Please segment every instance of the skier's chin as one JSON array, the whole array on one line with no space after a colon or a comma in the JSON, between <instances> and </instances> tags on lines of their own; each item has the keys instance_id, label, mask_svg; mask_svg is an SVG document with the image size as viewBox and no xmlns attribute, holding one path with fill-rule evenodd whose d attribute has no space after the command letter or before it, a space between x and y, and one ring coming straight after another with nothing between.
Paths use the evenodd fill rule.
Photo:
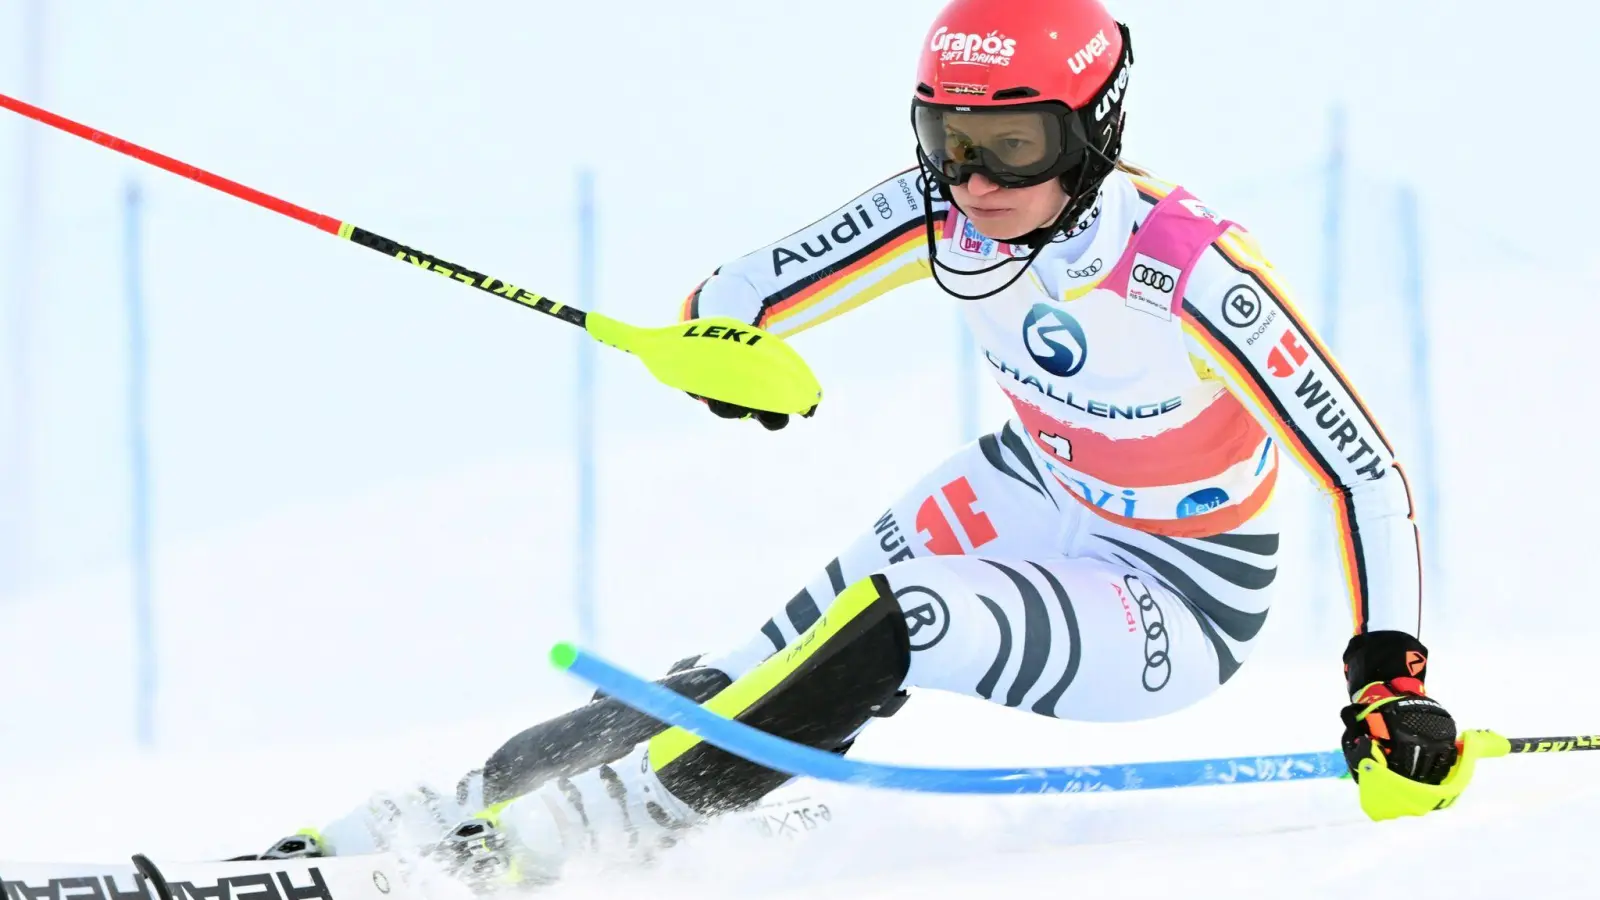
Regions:
<instances>
[{"instance_id":1,"label":"skier's chin","mask_svg":"<svg viewBox=\"0 0 1600 900\"><path fill-rule=\"evenodd\" d=\"M1004 242L1013 241L1040 227L1026 211L1013 208L989 208L976 207L966 210L967 216L980 233L987 237Z\"/></svg>"}]
</instances>

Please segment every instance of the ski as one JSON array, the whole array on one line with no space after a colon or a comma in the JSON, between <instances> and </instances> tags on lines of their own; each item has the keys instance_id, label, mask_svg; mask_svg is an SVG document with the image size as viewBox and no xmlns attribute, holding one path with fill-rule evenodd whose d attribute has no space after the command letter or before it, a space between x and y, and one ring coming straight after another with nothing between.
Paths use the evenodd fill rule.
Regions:
<instances>
[{"instance_id":1,"label":"ski","mask_svg":"<svg viewBox=\"0 0 1600 900\"><path fill-rule=\"evenodd\" d=\"M0 860L0 900L421 900L431 894L425 887L432 878L445 877L389 852L295 860L155 861L145 854L135 854L128 862L106 863L64 862L29 862ZM811 792L790 791L771 796L756 807L717 818L737 827L747 827L768 838L794 840L824 828L836 819L835 808Z\"/></svg>"},{"instance_id":2,"label":"ski","mask_svg":"<svg viewBox=\"0 0 1600 900\"><path fill-rule=\"evenodd\" d=\"M6 900L405 900L422 896L411 890L399 860L389 853L299 860L254 860L215 862L163 862L158 866L142 854L134 861L110 864L0 861L0 881Z\"/></svg>"},{"instance_id":3,"label":"ski","mask_svg":"<svg viewBox=\"0 0 1600 900\"><path fill-rule=\"evenodd\" d=\"M825 828L833 822L837 814L834 806L819 798L807 795L780 797L769 797L754 808L734 815L744 820L762 836L780 839L794 839Z\"/></svg>"}]
</instances>

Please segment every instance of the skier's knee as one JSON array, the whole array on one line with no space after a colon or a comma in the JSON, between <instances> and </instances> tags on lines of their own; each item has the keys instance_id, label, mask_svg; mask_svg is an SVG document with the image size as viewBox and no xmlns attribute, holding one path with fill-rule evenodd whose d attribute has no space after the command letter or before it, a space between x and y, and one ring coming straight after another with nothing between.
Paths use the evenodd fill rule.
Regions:
<instances>
[{"instance_id":1,"label":"skier's knee","mask_svg":"<svg viewBox=\"0 0 1600 900\"><path fill-rule=\"evenodd\" d=\"M967 586L943 559L936 557L925 557L892 564L881 571L900 610L908 636L909 645L914 648L927 646L940 640L950 624L950 614L946 597L967 590Z\"/></svg>"},{"instance_id":2,"label":"skier's knee","mask_svg":"<svg viewBox=\"0 0 1600 900\"><path fill-rule=\"evenodd\" d=\"M708 709L775 735L824 750L841 751L868 720L897 708L909 661L905 621L882 575L874 575L847 588L797 640L753 669L705 704ZM673 794L703 812L748 806L790 777L735 756L675 727L651 739L649 761Z\"/></svg>"}]
</instances>

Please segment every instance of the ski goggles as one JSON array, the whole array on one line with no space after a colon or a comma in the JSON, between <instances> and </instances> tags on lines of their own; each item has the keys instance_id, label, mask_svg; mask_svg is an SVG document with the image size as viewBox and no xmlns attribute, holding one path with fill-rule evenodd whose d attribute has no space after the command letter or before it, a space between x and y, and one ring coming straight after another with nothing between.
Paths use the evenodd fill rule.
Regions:
<instances>
[{"instance_id":1,"label":"ski goggles","mask_svg":"<svg viewBox=\"0 0 1600 900\"><path fill-rule=\"evenodd\" d=\"M1039 184L1066 174L1086 162L1091 146L1079 116L1063 104L1054 102L992 107L971 107L936 105L915 98L911 112L921 160L936 179L948 185L964 184L976 173L1003 187L1014 188Z\"/></svg>"}]
</instances>

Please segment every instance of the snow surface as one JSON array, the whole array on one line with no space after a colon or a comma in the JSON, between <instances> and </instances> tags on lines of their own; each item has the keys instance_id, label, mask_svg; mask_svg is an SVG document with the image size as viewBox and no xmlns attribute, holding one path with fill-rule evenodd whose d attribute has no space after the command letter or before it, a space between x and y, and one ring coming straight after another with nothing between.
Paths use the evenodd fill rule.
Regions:
<instances>
[{"instance_id":1,"label":"snow surface","mask_svg":"<svg viewBox=\"0 0 1600 900\"><path fill-rule=\"evenodd\" d=\"M450 783L513 732L585 695L543 662L551 643L574 637L569 373L576 337L530 313L449 285L68 138L45 134L40 259L0 258L8 286L26 261L39 266L29 590L0 600L0 857L31 859L209 858L246 852L416 777ZM1488 4L1152 0L1112 4L1137 34L1128 154L1250 226L1319 318L1321 161L1329 105L1346 105L1351 167L1342 328L1329 338L1420 484L1441 486L1440 576L1428 582L1433 691L1465 724L1530 735L1600 730L1593 596L1586 573L1600 488L1588 411L1600 275L1591 214L1565 182L1588 166L1597 126L1569 100L1600 84L1599 7L1544 0L1519 4L1533 39ZM602 310L645 324L669 320L683 294L721 261L812 220L908 161L904 110L911 57L939 0L592 4L281 0L262 6L152 2L49 4L46 104L101 128L568 301L573 299L571 172L595 166L600 190ZM1132 897L1592 895L1598 753L1488 761L1458 807L1419 821L1365 823L1348 783L1255 786L1101 796L942 798L804 785L840 813L834 825L795 844L709 832L650 871L561 886L551 896L641 892L663 897L1033 895ZM826 387L819 416L776 435L715 420L614 353L600 355L600 650L641 672L744 638L959 437L951 398L979 374L957 368L953 304L923 284L796 339ZM960 765L1068 764L1326 749L1336 741L1345 617L1306 527L1285 532L1278 599L1253 659L1216 697L1164 719L1124 725L1065 724L926 692L861 738L861 758ZM146 191L160 694L156 748L133 746L118 198L135 172ZM1425 473L1413 452L1425 421L1408 394L1413 350L1403 334L1394 187L1414 183L1423 202L1437 462ZM1277 501L1308 522L1308 487L1291 476ZM0 124L0 172L12 171L22 127ZM0 6L0 45L21 40L9 8ZM1522 178L1530 185L1513 203L1485 198ZM991 389L981 417L992 428L1005 412ZM0 84L14 84L13 53L0 52Z\"/></svg>"},{"instance_id":2,"label":"snow surface","mask_svg":"<svg viewBox=\"0 0 1600 900\"><path fill-rule=\"evenodd\" d=\"M706 832L667 854L650 870L600 873L583 869L543 897L624 896L644 889L663 897L807 897L830 891L862 897L1003 896L1054 890L1106 897L1348 897L1382 884L1385 897L1486 897L1559 891L1588 897L1594 875L1589 851L1600 806L1600 753L1488 760L1457 807L1424 819L1372 824L1359 812L1351 784L1338 781L1184 789L1123 794L973 797L915 795L800 782L784 790L828 803L836 818L824 829L788 839L761 838L737 824ZM334 815L361 799L364 784L398 785L419 774L447 782L516 724L508 718L342 745L321 742L250 752L196 748L169 752L159 759L87 759L8 772L0 838L9 858L107 860L138 850L164 859L203 859L250 851L303 824ZM1330 724L1325 705L1300 702L1320 674L1284 669L1268 678L1250 678L1248 666L1237 682L1211 701L1163 720L1116 726L1069 724L999 710L979 701L921 693L895 718L873 725L855 751L863 758L969 765L1092 762L1325 747ZM1592 698L1524 696L1495 672L1449 679L1449 695L1516 713L1497 716L1497 724L1516 729L1600 714ZM1529 653L1507 659L1521 667L1539 661Z\"/></svg>"}]
</instances>

